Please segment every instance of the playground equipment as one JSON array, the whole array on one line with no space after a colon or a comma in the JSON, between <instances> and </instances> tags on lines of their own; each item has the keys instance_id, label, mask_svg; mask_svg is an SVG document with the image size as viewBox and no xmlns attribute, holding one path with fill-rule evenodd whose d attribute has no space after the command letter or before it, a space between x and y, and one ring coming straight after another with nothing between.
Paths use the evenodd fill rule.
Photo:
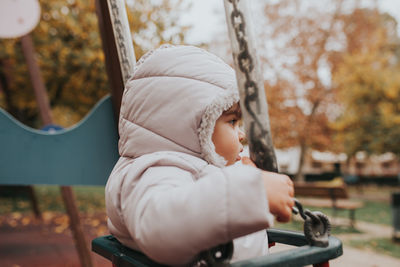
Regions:
<instances>
[{"instance_id":1,"label":"playground equipment","mask_svg":"<svg viewBox=\"0 0 400 267\"><path fill-rule=\"evenodd\" d=\"M0 168L0 184L8 184L13 185L20 184L24 185L29 184L83 185L104 185L118 157L117 144L118 136L115 125L110 97L108 96L101 100L81 122L73 127L51 133L30 128L18 122L0 108L0 145L3 151L7 151L7 157L1 157Z\"/></svg>"},{"instance_id":2,"label":"playground equipment","mask_svg":"<svg viewBox=\"0 0 400 267\"><path fill-rule=\"evenodd\" d=\"M123 0L96 0L96 5L106 61L107 70L111 85L113 106L110 98L103 99L94 110L76 127L59 131L53 134L34 130L20 124L4 112L0 112L0 146L6 147L5 152L9 161L0 161L0 184L35 184L39 183L68 185L77 184L104 184L117 158L117 142L118 138L114 116L118 116L118 111L124 85L132 72L135 59ZM257 58L247 33L246 15L241 2L234 0L224 0L237 73L245 124L249 138L251 157L260 168L277 172L277 166L272 144L269 134L269 123L266 103L262 102L264 92L259 84L260 70L256 63ZM342 255L342 244L336 237L329 237L329 222L323 214L302 210L301 204L297 202L295 212L299 212L306 223L305 234L271 229L267 231L270 242L276 242L296 246L296 249L236 263L231 266L300 266L312 264L316 266L329 266L328 261ZM159 266L140 253L123 246L111 235L92 240L92 250L112 261L115 266ZM92 266L82 239L83 234L79 226L79 221L74 202L69 201L74 197L65 198L79 252L83 266ZM210 265L229 264L229 258L232 254L232 242L204 252L202 259ZM63 194L70 194L69 190L62 190ZM78 223L74 229L74 221Z\"/></svg>"},{"instance_id":3,"label":"playground equipment","mask_svg":"<svg viewBox=\"0 0 400 267\"><path fill-rule=\"evenodd\" d=\"M33 129L21 124L0 108L0 159L0 185L25 185L46 184L61 185L61 192L70 220L72 231L80 258L83 266L92 266L92 262L89 249L83 233L73 193L68 185L104 185L118 157L117 144L118 136L110 97L108 96L101 100L85 118L77 126L52 133Z\"/></svg>"},{"instance_id":4,"label":"playground equipment","mask_svg":"<svg viewBox=\"0 0 400 267\"><path fill-rule=\"evenodd\" d=\"M270 134L267 103L261 100L265 98L261 77L261 71L255 55L255 50L251 42L252 38L249 34L249 27L246 23L246 7L242 1L230 0L224 0L226 14L237 76L245 127L249 143L251 157L258 167L271 171L278 171L275 155ZM301 205L296 199L296 208L292 209L295 214L299 213L305 221L305 235L297 233L269 229L267 233L271 242L278 242L298 246L295 250L237 263L232 266L300 266L312 264L316 266L329 266L329 260L342 255L342 246L340 241L333 237L329 237L330 227L328 218L322 213L303 210ZM92 241L92 250L112 261L114 266L161 266L148 259L145 255L131 250L123 246L113 236L104 236ZM129 31L122 31L121 28L126 29L128 24L126 20L125 11L122 0L107 0L114 32L118 38L116 42L124 83L128 76L123 74L130 71L123 62L131 63L133 58L129 58L130 50L125 50L131 46L123 44L132 43ZM211 265L227 265L232 254L232 242L218 246L201 254L199 261Z\"/></svg>"},{"instance_id":5,"label":"playground equipment","mask_svg":"<svg viewBox=\"0 0 400 267\"><path fill-rule=\"evenodd\" d=\"M0 185L23 185L48 184L60 185L60 190L70 221L70 225L82 266L93 266L90 251L84 235L71 185L104 185L118 157L117 145L118 135L114 118L115 115L113 105L118 105L117 97L108 96L102 99L89 114L78 124L70 128L54 132L47 132L33 129L18 122L6 112L0 109L0 171ZM34 54L34 47L29 32L35 25L27 20L18 20L19 16L26 15L14 0L1 3L14 11L9 13L17 17L13 21L28 22L22 28L20 24L17 30L13 31L14 37L21 37L21 43L38 105L41 119L45 126L53 123L45 87ZM99 23L103 39L111 38L107 34L107 15L102 16L102 6L105 1L98 1L96 5L99 16ZM122 95L122 90L119 94L114 88L123 88L123 86L116 86L118 79L110 79L111 86L114 96ZM108 62L115 56L110 51L105 43L105 53ZM0 37L10 37L7 32L0 31ZM108 71L115 74L111 64L107 63ZM110 75L110 77L119 77L117 75ZM38 1L31 0L32 4Z\"/></svg>"}]
</instances>

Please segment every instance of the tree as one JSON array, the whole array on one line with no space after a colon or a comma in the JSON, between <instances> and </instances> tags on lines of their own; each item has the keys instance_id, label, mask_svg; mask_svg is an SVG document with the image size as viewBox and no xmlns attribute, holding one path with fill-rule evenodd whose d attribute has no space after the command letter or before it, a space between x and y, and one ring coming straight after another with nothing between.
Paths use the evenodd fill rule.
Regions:
<instances>
[{"instance_id":1,"label":"tree","mask_svg":"<svg viewBox=\"0 0 400 267\"><path fill-rule=\"evenodd\" d=\"M333 73L334 86L338 88L338 99L342 106L343 112L334 124L334 128L338 131L337 140L343 144L344 151L350 156L361 150L370 153L377 153L392 152L400 156L400 79L398 75L400 68L400 41L396 32L397 22L387 14L380 14L372 10L359 9L348 15L360 21L356 24L361 27L356 33L352 31L346 32L349 41L348 50L339 59L339 63ZM347 29L357 29L353 22L348 25ZM369 25L367 30L364 25Z\"/></svg>"},{"instance_id":2,"label":"tree","mask_svg":"<svg viewBox=\"0 0 400 267\"><path fill-rule=\"evenodd\" d=\"M358 64L371 64L375 72L385 66L397 64L399 52L397 32L397 23L393 17L379 12L375 1L369 1L369 8L360 8L360 1L345 0L312 2L281 0L264 6L265 19L258 18L258 35L264 46L259 49L264 66L266 80L265 85L270 110L271 126L275 145L279 148L298 146L300 150L300 159L297 179L302 177L302 168L305 156L310 148L320 150L340 151L352 147L347 143L342 146L343 137L334 139L335 130L347 129L351 132L344 120L332 127L332 123L343 111L344 105L350 106L355 97L342 101L336 97L339 91L349 91L354 86L359 86L357 79L351 81L346 88L342 90L343 84L340 80L350 74L354 68L364 68ZM394 104L379 102L385 107L379 107L381 114L385 109L386 115L384 120L381 115L380 125L384 123L379 133L388 132L386 140L377 145L377 138L366 140L372 148L393 146L393 142L398 141L398 131L392 127L398 121ZM386 92L391 91L392 97L397 94L397 84L392 74L396 71L388 69L381 73L371 73L369 78L378 84L391 84L392 89L381 89ZM376 63L372 60L368 63L355 56L351 60L349 55L357 52L365 56L371 53L381 63ZM375 117L364 118L371 123L378 119ZM391 54L377 53L375 47L382 47L377 50ZM359 110L360 114L367 114L366 110ZM390 76L391 82L387 81Z\"/></svg>"},{"instance_id":3,"label":"tree","mask_svg":"<svg viewBox=\"0 0 400 267\"><path fill-rule=\"evenodd\" d=\"M63 126L69 126L77 121L90 110L99 99L109 92L100 37L98 27L94 1L88 0L64 0L46 1L40 1L42 13L41 21L32 33L34 41L37 57L50 99L55 122ZM182 0L174 0L152 1L139 0L127 5L130 24L136 56L140 57L144 52L165 42L183 43L186 28L176 25L177 18L185 7ZM18 38L9 40L0 40L0 104L19 120L26 124L35 127L39 127L36 105L26 66Z\"/></svg>"},{"instance_id":4,"label":"tree","mask_svg":"<svg viewBox=\"0 0 400 267\"><path fill-rule=\"evenodd\" d=\"M331 65L330 56L333 51L340 51L343 47L343 42L340 38L341 31L340 26L340 16L343 12L344 0L334 1L311 2L282 0L265 6L265 26L261 31L260 35L263 40L267 40L265 47L261 48L261 52L267 79L265 87L267 93L271 116L271 125L275 145L280 148L295 146L300 148L299 168L295 179L301 179L305 156L310 148L321 150L330 149L332 131L329 125L333 92L330 81L330 75Z\"/></svg>"},{"instance_id":5,"label":"tree","mask_svg":"<svg viewBox=\"0 0 400 267\"><path fill-rule=\"evenodd\" d=\"M329 125L331 111L333 107L333 89L330 82L330 72L333 67L330 55L335 51L342 51L345 46L345 40L341 39L342 34L340 15L344 12L342 7L350 0L321 1L281 0L265 2L251 1L255 35L258 43L257 52L264 70L264 82L269 108L271 126L274 145L278 148L286 148L296 146L300 148L300 162L297 177L301 178L304 159L309 148L324 150L331 147L331 137L333 132ZM224 43L218 36L211 47Z\"/></svg>"}]
</instances>

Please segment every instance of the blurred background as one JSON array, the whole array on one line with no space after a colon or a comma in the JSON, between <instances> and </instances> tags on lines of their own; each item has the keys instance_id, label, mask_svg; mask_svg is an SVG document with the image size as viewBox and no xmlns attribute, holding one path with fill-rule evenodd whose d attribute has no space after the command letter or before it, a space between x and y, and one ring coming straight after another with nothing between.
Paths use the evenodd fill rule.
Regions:
<instances>
[{"instance_id":1,"label":"blurred background","mask_svg":"<svg viewBox=\"0 0 400 267\"><path fill-rule=\"evenodd\" d=\"M371 250L378 255L389 255L400 263L400 244L393 241L395 205L393 195L400 190L400 74L400 2L395 0L266 0L250 1L250 5L258 57L263 69L264 83L269 108L271 128L280 171L299 181L345 185L351 199L364 202L355 215L357 223L349 228L346 212L335 212L337 226L333 233L342 237L346 246L362 250ZM54 123L64 129L79 122L102 97L110 92L96 14L94 0L40 0L40 21L31 33L36 57L49 99ZM164 43L197 45L216 54L232 65L233 63L222 1L158 0L127 0L126 4L136 58ZM20 38L2 38L0 42L0 106L23 124L39 129L42 125L22 49ZM1 186L0 205L0 226L1 234L33 225L46 225L52 234L69 235L68 221L57 186L34 186L34 192L42 218L39 222L31 212L31 195L25 195L10 187ZM107 234L103 187L74 187L80 212L85 226L92 237ZM301 230L301 225L295 220L291 224L277 226ZM0 255L0 263L21 265ZM333 208L322 208L329 215L333 213Z\"/></svg>"}]
</instances>

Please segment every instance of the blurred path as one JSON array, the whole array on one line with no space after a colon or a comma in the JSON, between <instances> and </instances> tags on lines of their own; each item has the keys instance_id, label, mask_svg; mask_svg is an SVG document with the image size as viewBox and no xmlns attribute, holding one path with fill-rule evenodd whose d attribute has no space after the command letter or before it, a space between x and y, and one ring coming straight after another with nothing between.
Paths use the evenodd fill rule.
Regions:
<instances>
[{"instance_id":1,"label":"blurred path","mask_svg":"<svg viewBox=\"0 0 400 267\"><path fill-rule=\"evenodd\" d=\"M373 251L369 250L362 250L358 249L348 246L344 245L344 254L339 258L333 261L332 262L332 266L344 267L347 266L361 266L365 267L388 266L400 266L400 259L377 253ZM344 242L349 241L355 239L360 240L364 239L383 238L391 238L393 233L392 227L385 225L379 225L360 221L356 221L356 228L364 233L361 234L344 234L336 236ZM347 224L348 226L349 221L345 219L340 218L335 218L336 222L339 219L341 224Z\"/></svg>"},{"instance_id":2,"label":"blurred path","mask_svg":"<svg viewBox=\"0 0 400 267\"><path fill-rule=\"evenodd\" d=\"M355 233L336 235L343 243L343 255L336 259L330 261L330 266L335 267L351 267L355 266L366 267L377 267L400 266L400 259L378 253L374 251L366 249L358 249L345 245L346 241L379 238L392 238L392 227L385 225L379 225L360 221L356 221L356 228L364 233ZM334 218L332 221L333 225L349 225L349 220L346 218ZM278 244L276 248L271 249L272 253L293 248L294 247Z\"/></svg>"},{"instance_id":3,"label":"blurred path","mask_svg":"<svg viewBox=\"0 0 400 267\"><path fill-rule=\"evenodd\" d=\"M349 267L353 266L366 267L379 267L400 266L400 259L394 258L386 255L375 253L377 252L356 249L345 245L344 248L344 252L342 256L330 262L331 267Z\"/></svg>"},{"instance_id":4,"label":"blurred path","mask_svg":"<svg viewBox=\"0 0 400 267\"><path fill-rule=\"evenodd\" d=\"M391 226L374 224L357 220L355 226L356 229L361 231L363 233L345 234L337 235L337 237L344 241L355 239L361 239L384 238L391 238L393 231ZM350 223L348 219L342 218L334 218L330 220L332 220L333 224L344 225L349 225Z\"/></svg>"},{"instance_id":5,"label":"blurred path","mask_svg":"<svg viewBox=\"0 0 400 267\"><path fill-rule=\"evenodd\" d=\"M0 266L3 267L55 267L59 266L72 267L77 267L81 266L79 262L78 254L77 254L72 236L68 230L63 233L58 234L51 230L48 226L41 224L29 224L29 225L15 228L5 225L0 225ZM96 254L92 254L94 265L98 267L106 266L111 267L111 263ZM87 236L87 241L90 242L93 236Z\"/></svg>"},{"instance_id":6,"label":"blurred path","mask_svg":"<svg viewBox=\"0 0 400 267\"><path fill-rule=\"evenodd\" d=\"M400 266L400 259L399 259L384 255L371 251L357 249L344 245L343 248L344 253L340 257L329 262L330 266L335 267L354 267L352 266L361 267L391 267ZM294 248L291 246L279 244L271 248L270 252L273 253Z\"/></svg>"}]
</instances>

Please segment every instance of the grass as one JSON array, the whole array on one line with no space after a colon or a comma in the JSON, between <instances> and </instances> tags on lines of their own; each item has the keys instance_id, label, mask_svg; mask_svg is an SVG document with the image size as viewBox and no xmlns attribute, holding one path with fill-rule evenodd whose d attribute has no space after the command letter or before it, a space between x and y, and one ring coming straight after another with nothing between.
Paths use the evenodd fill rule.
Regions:
<instances>
[{"instance_id":1,"label":"grass","mask_svg":"<svg viewBox=\"0 0 400 267\"><path fill-rule=\"evenodd\" d=\"M104 187L98 186L78 186L73 188L79 211L87 213L98 212L104 212L105 208ZM50 211L65 212L64 204L61 195L59 186L36 186L34 187L40 211ZM15 196L17 197L0 198L0 215L15 212L31 212L31 208L29 198L25 196Z\"/></svg>"},{"instance_id":2,"label":"grass","mask_svg":"<svg viewBox=\"0 0 400 267\"><path fill-rule=\"evenodd\" d=\"M389 203L378 201L364 200L364 207L357 209L355 213L356 221L358 220L377 224L392 225L392 220L391 207ZM304 207L313 210L318 210L331 217L333 213L333 208L320 208L309 206ZM335 213L337 217L349 218L349 210L339 210Z\"/></svg>"},{"instance_id":3,"label":"grass","mask_svg":"<svg viewBox=\"0 0 400 267\"><path fill-rule=\"evenodd\" d=\"M392 226L392 213L390 201L390 195L394 188L371 187L373 188L366 188L362 194L357 194L353 199L364 201L364 207L357 210L355 214L356 218L356 221L362 221L377 224ZM331 231L331 235L350 234L354 234L352 240L345 241L345 245L388 255L393 257L400 258L400 244L392 241L391 239L387 238L361 239L362 234L363 233L356 228L355 229L345 225L338 226L334 225ZM303 231L302 227L303 223L302 221L293 221L286 224L279 224L275 226L278 228L299 231ZM304 208L307 208L313 211L318 210L331 217L333 213L333 209L329 208L319 208L308 206ZM348 218L349 212L345 210L337 211L336 216L339 217ZM360 240L356 237L360 234Z\"/></svg>"},{"instance_id":4,"label":"grass","mask_svg":"<svg viewBox=\"0 0 400 267\"><path fill-rule=\"evenodd\" d=\"M372 223L388 225L392 225L392 213L390 204L388 203L372 201L365 201L364 203L364 207L356 211L356 219Z\"/></svg>"},{"instance_id":5,"label":"grass","mask_svg":"<svg viewBox=\"0 0 400 267\"><path fill-rule=\"evenodd\" d=\"M391 207L389 201L380 201L364 200L364 207L357 210L355 214L357 221L363 221L377 224L392 225ZM73 188L79 209L82 212L105 211L104 187L98 186L77 186ZM61 196L59 186L34 186L39 205L40 210L64 212L64 205ZM27 197L15 197L13 198L0 198L0 214L4 214L14 212L30 212L31 210L30 204ZM312 210L318 210L330 216L333 214L333 209L329 208L319 208L307 206L305 208ZM337 212L336 216L341 217L348 218L348 211L343 210ZM295 225L291 226L281 225L284 227L293 227L296 229L302 229ZM364 195L370 195L370 192L366 191L365 190ZM383 192L375 192L379 194Z\"/></svg>"},{"instance_id":6,"label":"grass","mask_svg":"<svg viewBox=\"0 0 400 267\"><path fill-rule=\"evenodd\" d=\"M303 232L303 228L304 222L296 219L297 220L292 220L288 223L278 223L273 227L275 228L287 230L298 231ZM363 232L355 228L348 226L337 225L333 225L331 229L331 234L333 235L346 234L350 233L353 234L360 234Z\"/></svg>"},{"instance_id":7,"label":"grass","mask_svg":"<svg viewBox=\"0 0 400 267\"><path fill-rule=\"evenodd\" d=\"M393 257L400 258L400 243L392 241L391 239L383 238L375 238L377 239L363 240L355 240L349 241L349 245L350 245L357 248L364 249L370 249L376 252L388 255Z\"/></svg>"}]
</instances>

